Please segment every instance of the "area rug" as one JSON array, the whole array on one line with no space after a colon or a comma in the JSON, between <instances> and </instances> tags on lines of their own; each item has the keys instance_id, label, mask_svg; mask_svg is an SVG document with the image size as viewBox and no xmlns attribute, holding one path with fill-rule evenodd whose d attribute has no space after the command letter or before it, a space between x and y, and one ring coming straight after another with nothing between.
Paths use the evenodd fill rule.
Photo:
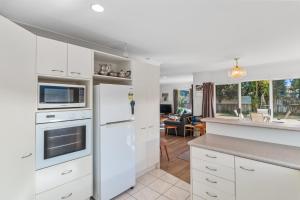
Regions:
<instances>
[{"instance_id":1,"label":"area rug","mask_svg":"<svg viewBox=\"0 0 300 200\"><path fill-rule=\"evenodd\" d=\"M187 150L183 152L178 155L177 158L180 159L187 161L190 161L190 150Z\"/></svg>"}]
</instances>

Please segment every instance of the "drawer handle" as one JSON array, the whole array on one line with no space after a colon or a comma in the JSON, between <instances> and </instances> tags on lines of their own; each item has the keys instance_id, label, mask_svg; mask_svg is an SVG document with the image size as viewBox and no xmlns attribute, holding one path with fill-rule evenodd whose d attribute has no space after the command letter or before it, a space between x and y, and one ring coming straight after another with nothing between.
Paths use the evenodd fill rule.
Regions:
<instances>
[{"instance_id":1,"label":"drawer handle","mask_svg":"<svg viewBox=\"0 0 300 200\"><path fill-rule=\"evenodd\" d=\"M73 170L68 170L63 172L62 171L61 175L65 175L73 172L71 171Z\"/></svg>"},{"instance_id":2,"label":"drawer handle","mask_svg":"<svg viewBox=\"0 0 300 200\"><path fill-rule=\"evenodd\" d=\"M216 159L217 157L216 156L212 156L208 154L206 154L206 157Z\"/></svg>"},{"instance_id":3,"label":"drawer handle","mask_svg":"<svg viewBox=\"0 0 300 200\"><path fill-rule=\"evenodd\" d=\"M210 183L217 184L217 181L210 180L209 178L206 178L206 181Z\"/></svg>"},{"instance_id":4,"label":"drawer handle","mask_svg":"<svg viewBox=\"0 0 300 200\"><path fill-rule=\"evenodd\" d=\"M80 75L82 74L79 72L71 72L71 74L75 74Z\"/></svg>"},{"instance_id":5,"label":"drawer handle","mask_svg":"<svg viewBox=\"0 0 300 200\"><path fill-rule=\"evenodd\" d=\"M58 70L54 69L50 71L55 72L59 72L63 73L65 71L61 70Z\"/></svg>"},{"instance_id":6,"label":"drawer handle","mask_svg":"<svg viewBox=\"0 0 300 200\"><path fill-rule=\"evenodd\" d=\"M213 168L206 166L206 170L207 169L211 171L217 171L217 169L215 168Z\"/></svg>"},{"instance_id":7,"label":"drawer handle","mask_svg":"<svg viewBox=\"0 0 300 200\"><path fill-rule=\"evenodd\" d=\"M21 156L22 160L23 159L27 158L33 155L32 153L29 153L26 155Z\"/></svg>"},{"instance_id":8,"label":"drawer handle","mask_svg":"<svg viewBox=\"0 0 300 200\"><path fill-rule=\"evenodd\" d=\"M251 169L241 166L240 165L240 169L247 171L254 172L255 170L256 169Z\"/></svg>"},{"instance_id":9,"label":"drawer handle","mask_svg":"<svg viewBox=\"0 0 300 200\"><path fill-rule=\"evenodd\" d=\"M213 198L217 198L219 196L215 195L214 195L208 192L206 192L207 195Z\"/></svg>"},{"instance_id":10,"label":"drawer handle","mask_svg":"<svg viewBox=\"0 0 300 200\"><path fill-rule=\"evenodd\" d=\"M61 199L66 199L72 196L72 193L69 194L65 196L61 197Z\"/></svg>"}]
</instances>

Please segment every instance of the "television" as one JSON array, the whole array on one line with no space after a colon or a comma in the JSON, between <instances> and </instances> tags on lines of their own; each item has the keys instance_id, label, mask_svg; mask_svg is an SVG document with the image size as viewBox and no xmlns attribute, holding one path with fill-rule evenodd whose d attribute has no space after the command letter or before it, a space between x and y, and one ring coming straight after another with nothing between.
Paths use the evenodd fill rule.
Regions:
<instances>
[{"instance_id":1,"label":"television","mask_svg":"<svg viewBox=\"0 0 300 200\"><path fill-rule=\"evenodd\" d=\"M172 105L170 104L160 104L160 113L164 114L168 114L172 113Z\"/></svg>"}]
</instances>

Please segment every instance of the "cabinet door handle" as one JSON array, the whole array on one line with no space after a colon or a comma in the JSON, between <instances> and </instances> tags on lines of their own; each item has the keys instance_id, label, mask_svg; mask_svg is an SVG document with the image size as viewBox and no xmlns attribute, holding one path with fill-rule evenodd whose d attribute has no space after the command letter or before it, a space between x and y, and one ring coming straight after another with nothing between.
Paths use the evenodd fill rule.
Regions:
<instances>
[{"instance_id":1,"label":"cabinet door handle","mask_svg":"<svg viewBox=\"0 0 300 200\"><path fill-rule=\"evenodd\" d=\"M79 72L71 72L69 73L74 74L81 75L81 73Z\"/></svg>"},{"instance_id":2,"label":"cabinet door handle","mask_svg":"<svg viewBox=\"0 0 300 200\"><path fill-rule=\"evenodd\" d=\"M23 159L27 158L33 155L32 153L29 153L20 157Z\"/></svg>"},{"instance_id":3,"label":"cabinet door handle","mask_svg":"<svg viewBox=\"0 0 300 200\"><path fill-rule=\"evenodd\" d=\"M144 130L147 129L145 128L147 127L144 127L140 129Z\"/></svg>"},{"instance_id":4,"label":"cabinet door handle","mask_svg":"<svg viewBox=\"0 0 300 200\"><path fill-rule=\"evenodd\" d=\"M256 169L251 169L241 166L240 165L240 169L251 172L254 172L255 170Z\"/></svg>"},{"instance_id":5,"label":"cabinet door handle","mask_svg":"<svg viewBox=\"0 0 300 200\"><path fill-rule=\"evenodd\" d=\"M217 181L210 180L209 178L206 178L206 181L210 183L217 184Z\"/></svg>"},{"instance_id":6,"label":"cabinet door handle","mask_svg":"<svg viewBox=\"0 0 300 200\"><path fill-rule=\"evenodd\" d=\"M62 195L61 199L66 199L72 196L72 193L67 194L69 195L63 196Z\"/></svg>"},{"instance_id":7,"label":"cabinet door handle","mask_svg":"<svg viewBox=\"0 0 300 200\"><path fill-rule=\"evenodd\" d=\"M61 175L65 175L73 172L71 171L73 170L68 170L63 172L62 171Z\"/></svg>"},{"instance_id":8,"label":"cabinet door handle","mask_svg":"<svg viewBox=\"0 0 300 200\"><path fill-rule=\"evenodd\" d=\"M206 166L206 170L207 169L211 171L217 171L217 169L215 168L213 168Z\"/></svg>"},{"instance_id":9,"label":"cabinet door handle","mask_svg":"<svg viewBox=\"0 0 300 200\"><path fill-rule=\"evenodd\" d=\"M148 128L153 128L153 126L149 126Z\"/></svg>"},{"instance_id":10,"label":"cabinet door handle","mask_svg":"<svg viewBox=\"0 0 300 200\"><path fill-rule=\"evenodd\" d=\"M219 196L209 193L211 192L206 192L207 195L213 198L217 198Z\"/></svg>"},{"instance_id":11,"label":"cabinet door handle","mask_svg":"<svg viewBox=\"0 0 300 200\"><path fill-rule=\"evenodd\" d=\"M214 156L211 156L213 155L206 154L206 157L216 159L218 157Z\"/></svg>"},{"instance_id":12,"label":"cabinet door handle","mask_svg":"<svg viewBox=\"0 0 300 200\"><path fill-rule=\"evenodd\" d=\"M55 72L59 72L63 73L65 71L61 70L58 70L54 69L50 71Z\"/></svg>"}]
</instances>

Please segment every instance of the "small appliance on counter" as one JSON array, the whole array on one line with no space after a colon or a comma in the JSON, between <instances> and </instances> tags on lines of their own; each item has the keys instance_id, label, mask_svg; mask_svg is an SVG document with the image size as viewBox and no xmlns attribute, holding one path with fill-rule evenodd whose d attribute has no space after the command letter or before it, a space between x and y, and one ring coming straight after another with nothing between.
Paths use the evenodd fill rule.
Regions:
<instances>
[{"instance_id":1,"label":"small appliance on counter","mask_svg":"<svg viewBox=\"0 0 300 200\"><path fill-rule=\"evenodd\" d=\"M65 108L76 108L85 107L86 105L86 86L84 85L75 85L65 84L45 83L39 83L38 86L38 109L44 109Z\"/></svg>"},{"instance_id":2,"label":"small appliance on counter","mask_svg":"<svg viewBox=\"0 0 300 200\"><path fill-rule=\"evenodd\" d=\"M94 109L95 116L94 129L94 199L98 200L107 200L112 199L130 188L135 186L136 181L135 160L135 137L133 116L134 110L134 103L132 90L131 86L123 85L100 84L94 87L94 100L95 104Z\"/></svg>"},{"instance_id":3,"label":"small appliance on counter","mask_svg":"<svg viewBox=\"0 0 300 200\"><path fill-rule=\"evenodd\" d=\"M36 114L36 169L38 170L72 160L86 156L90 155L92 152L92 110L83 110L79 111L73 111L51 112L41 112Z\"/></svg>"}]
</instances>

